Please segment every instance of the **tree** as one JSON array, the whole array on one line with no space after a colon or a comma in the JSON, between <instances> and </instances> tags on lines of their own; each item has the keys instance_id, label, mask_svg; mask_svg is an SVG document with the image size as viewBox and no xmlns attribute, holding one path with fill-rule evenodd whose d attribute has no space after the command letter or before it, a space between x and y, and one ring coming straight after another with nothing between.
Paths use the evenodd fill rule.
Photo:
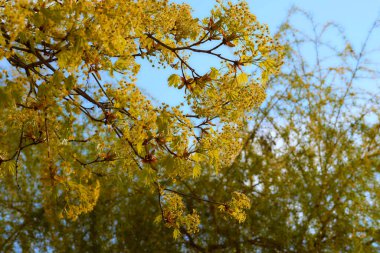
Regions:
<instances>
[{"instance_id":1,"label":"tree","mask_svg":"<svg viewBox=\"0 0 380 253\"><path fill-rule=\"evenodd\" d=\"M0 112L1 234L1 251L17 250L50 249L94 251L109 247L115 251L128 247L132 249L142 243L138 227L116 227L114 238L102 235L99 212L106 218L106 212L117 215L108 221L123 219L123 214L131 212L134 222L153 222L154 217L171 229L175 238L183 234L191 234L199 230L199 205L216 205L241 223L250 204L245 195L237 191L225 198L216 200L206 199L196 193L183 193L178 190L207 170L216 175L221 168L231 163L238 154L247 114L264 100L266 83L271 74L276 73L282 62L282 48L269 34L268 27L259 23L243 1L235 4L218 1L209 17L201 20L192 17L190 5L170 3L164 0L123 1L119 0L52 0L48 1L0 0L0 59L7 66L2 69L0 89ZM168 77L168 85L183 91L185 106L154 105L135 85L141 59L161 67L172 69L173 74ZM220 64L203 73L190 63L191 53L206 55L220 60ZM191 197L203 203L192 208L186 208L182 197ZM81 214L88 223L81 231L72 230ZM131 237L119 238L116 233L129 231L138 238L133 245ZM157 228L156 239L160 240L162 231ZM233 52L225 54L223 48L229 48ZM83 241L78 244L71 241L79 238Z\"/></svg>"},{"instance_id":2,"label":"tree","mask_svg":"<svg viewBox=\"0 0 380 253\"><path fill-rule=\"evenodd\" d=\"M117 8L100 6L114 6L115 1L72 1L62 5L57 2L45 5L43 13L53 13L62 19L53 23L77 28L56 30L70 33L62 44L70 57L58 52L50 64L56 71L52 70L42 60L32 53L19 51L32 46L10 35L22 27L3 24L3 51L16 69L3 78L0 102L5 109L1 113L1 169L1 251L29 250L75 252L372 252L377 252L380 240L379 213L380 124L379 97L375 90L359 90L364 78L377 81L380 72L368 61L374 53L367 47L378 23L374 24L361 48L357 51L337 25L318 26L307 13L305 19L311 21L311 30L299 30L291 18L302 12L295 10L276 36L285 49L269 39L267 29L259 25L244 3L235 5L219 3L208 19L197 21L190 17L188 6L156 1L121 1ZM168 76L168 84L184 91L191 113L182 113L180 108L158 107L148 101L133 83L135 60L143 58L173 69L174 75ZM190 52L220 59L222 64L203 73L188 64ZM137 49L121 55L110 52L123 49L114 38L127 28L141 36L132 36ZM39 44L33 42L37 52L53 53L60 49L51 49L42 38ZM124 77L124 83L101 85L113 71L114 79ZM239 55L231 62L223 48L235 49ZM101 64L86 63L84 54L101 59ZM16 20L14 11L2 4L4 13ZM259 109L251 110L260 104L265 86L268 96ZM75 13L79 20L62 18L62 14ZM82 62L72 63L72 55L82 55ZM23 67L16 64L13 56L27 62ZM285 63L280 72L276 71L284 53ZM31 5L5 2L21 9ZM73 50L77 38L89 40L78 42L80 50ZM253 62L256 67L247 69L245 61ZM60 67L62 55L69 67ZM39 103L46 100L50 102L39 109ZM47 33L35 27L35 34ZM230 40L234 30L239 38ZM334 42L329 41L328 34L334 34ZM252 52L261 53L261 57L253 57ZM197 33L191 37L191 26ZM39 11L32 16L38 20ZM249 70L252 74L247 83ZM240 20L230 19L236 15ZM57 38L49 43L55 45Z\"/></svg>"},{"instance_id":3,"label":"tree","mask_svg":"<svg viewBox=\"0 0 380 253\"><path fill-rule=\"evenodd\" d=\"M224 216L212 206L205 206L209 211L202 211L201 220L213 225L201 228L197 236L188 235L182 240L191 252L378 252L380 239L379 207L380 131L380 110L378 86L379 71L372 61L379 55L371 47L371 39L379 25L378 21L373 24L361 48L356 51L337 24L317 25L310 15L294 8L280 30L281 42L287 47L284 67L277 76L270 79L268 86L268 98L255 114L246 134L245 145L233 165L224 167L218 178L211 174L204 174L189 187L191 191L211 199L222 199L228 192L243 191L251 201L252 207L246 213L246 221L241 224L227 220L221 222ZM309 23L310 30L298 29L300 23L304 28ZM186 199L189 206L194 204L193 199Z\"/></svg>"}]
</instances>

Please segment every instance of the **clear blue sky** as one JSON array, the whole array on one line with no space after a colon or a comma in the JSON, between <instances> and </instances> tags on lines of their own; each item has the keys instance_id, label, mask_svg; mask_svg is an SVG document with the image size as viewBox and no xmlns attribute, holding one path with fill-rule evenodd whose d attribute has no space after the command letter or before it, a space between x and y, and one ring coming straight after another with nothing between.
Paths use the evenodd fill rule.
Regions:
<instances>
[{"instance_id":1,"label":"clear blue sky","mask_svg":"<svg viewBox=\"0 0 380 253\"><path fill-rule=\"evenodd\" d=\"M366 34L366 32L371 24L380 13L380 0L248 0L249 3L254 13L259 17L262 22L266 22L272 29L277 27L281 22L285 16L288 9L293 5L295 5L313 14L316 20L322 23L329 21L333 21L339 23L344 27L350 38L355 39L359 39L359 43Z\"/></svg>"},{"instance_id":2,"label":"clear blue sky","mask_svg":"<svg viewBox=\"0 0 380 253\"><path fill-rule=\"evenodd\" d=\"M350 39L358 39L359 44L363 38L372 22L380 15L380 0L246 0L248 3L252 11L258 18L260 22L267 23L273 32L280 25L286 16L289 9L294 5L312 14L317 22L324 23L329 21L333 21L341 25L346 31ZM187 3L193 7L194 13L195 15L206 16L215 3L215 0L173 0L173 2L181 3L182 2Z\"/></svg>"},{"instance_id":3,"label":"clear blue sky","mask_svg":"<svg viewBox=\"0 0 380 253\"><path fill-rule=\"evenodd\" d=\"M364 40L368 30L374 21L380 15L380 0L247 0L252 11L258 18L260 22L268 24L272 32L275 32L286 17L289 9L293 6L297 6L313 15L315 21L322 24L331 21L340 24L344 29L349 39L355 48L360 47L363 40ZM178 105L182 100L183 93L173 88L167 88L166 83L167 77L173 72L151 68L148 64L143 64L138 81L138 86L146 90L145 94L149 94L160 102L165 102L171 105ZM215 0L172 0L178 3L184 2L191 5L195 16L202 17L208 16L208 13L215 3ZM372 41L377 41L380 47L380 34L376 33L377 38L372 38ZM202 61L196 66L202 68L205 62Z\"/></svg>"}]
</instances>

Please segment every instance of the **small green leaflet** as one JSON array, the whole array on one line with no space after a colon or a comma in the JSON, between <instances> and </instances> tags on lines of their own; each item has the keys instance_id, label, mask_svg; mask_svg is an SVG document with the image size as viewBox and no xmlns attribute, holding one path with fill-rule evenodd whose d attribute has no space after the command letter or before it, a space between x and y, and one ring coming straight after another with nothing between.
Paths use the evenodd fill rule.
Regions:
<instances>
[{"instance_id":1,"label":"small green leaflet","mask_svg":"<svg viewBox=\"0 0 380 253\"><path fill-rule=\"evenodd\" d=\"M172 74L168 79L168 83L170 87L171 86L178 88L177 87L182 83L181 78L180 76L176 74Z\"/></svg>"}]
</instances>

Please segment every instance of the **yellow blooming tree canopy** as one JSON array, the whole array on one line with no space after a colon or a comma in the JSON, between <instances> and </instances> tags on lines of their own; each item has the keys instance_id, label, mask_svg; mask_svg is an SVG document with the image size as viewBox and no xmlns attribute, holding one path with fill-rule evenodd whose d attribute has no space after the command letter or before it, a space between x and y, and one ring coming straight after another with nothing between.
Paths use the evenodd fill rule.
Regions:
<instances>
[{"instance_id":1,"label":"yellow blooming tree canopy","mask_svg":"<svg viewBox=\"0 0 380 253\"><path fill-rule=\"evenodd\" d=\"M260 23L244 1L236 3L217 1L208 17L201 19L192 16L191 6L159 0L0 0L0 61L2 69L0 75L0 160L1 204L12 210L12 218L7 211L1 212L0 233L37 222L42 217L54 227L64 220L73 222L82 215L92 212L102 194L110 197L146 193L157 197L149 201L143 200L135 205L159 207L156 220L171 228L175 239L181 234L197 232L200 221L197 209L184 207L183 198L191 197L206 205L213 205L223 213L243 223L246 209L250 207L249 199L238 190L230 193L229 198L213 200L189 192L185 193L176 190L206 172L217 175L222 167L230 165L240 151L242 144L242 130L246 125L247 115L265 100L265 88L269 77L277 72L282 62L282 48L270 34L267 26ZM184 96L184 106L156 105L136 84L142 61L171 70L172 74L167 77L167 85L181 91ZM193 55L202 55L218 60L218 64L206 70L200 68ZM17 236L16 231L11 237L1 239L3 251L9 249ZM29 213L29 218L18 224L10 222L17 217L23 217L24 213ZM15 202L26 203L19 213L13 214Z\"/></svg>"},{"instance_id":2,"label":"yellow blooming tree canopy","mask_svg":"<svg viewBox=\"0 0 380 253\"><path fill-rule=\"evenodd\" d=\"M379 70L370 60L379 59L372 47L380 22L374 23L361 47L351 44L340 27L332 23L319 25L306 13L294 8L276 35L270 36L267 26L259 23L244 1L216 1L208 17L194 17L190 5L161 0L0 0L0 252L278 252L380 252L380 98L378 90ZM161 81L165 80L165 89L181 95L183 104L160 104L154 94ZM142 84L141 79L149 81L149 86ZM307 31L305 24L313 28Z\"/></svg>"}]
</instances>

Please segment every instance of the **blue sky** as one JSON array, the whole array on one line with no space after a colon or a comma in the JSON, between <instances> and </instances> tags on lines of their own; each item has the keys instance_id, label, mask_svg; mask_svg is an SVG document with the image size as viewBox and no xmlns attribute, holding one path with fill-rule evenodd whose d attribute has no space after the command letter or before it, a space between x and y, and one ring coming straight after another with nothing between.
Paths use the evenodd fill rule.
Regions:
<instances>
[{"instance_id":1,"label":"blue sky","mask_svg":"<svg viewBox=\"0 0 380 253\"><path fill-rule=\"evenodd\" d=\"M271 32L276 32L279 26L285 19L289 10L292 6L296 6L312 14L314 20L321 24L332 21L340 25L345 31L354 48L358 49L361 45L370 27L375 19L380 16L380 0L247 0L252 11L258 18L260 22L268 24ZM167 77L174 72L167 70L159 70L151 67L144 63L139 74L137 83L139 87L143 89L145 94L149 95L157 100L157 102L165 102L171 105L178 105L182 100L183 93L173 88L167 88ZM215 0L172 0L178 3L184 2L192 6L194 12L194 16L201 17L208 16L209 11L215 4ZM198 68L205 69L211 58L206 64L203 58L195 58L194 62ZM380 34L376 33L378 38L372 38L372 41L380 41Z\"/></svg>"},{"instance_id":2,"label":"blue sky","mask_svg":"<svg viewBox=\"0 0 380 253\"><path fill-rule=\"evenodd\" d=\"M267 23L272 29L276 29L286 16L288 10L291 6L295 5L311 13L318 22L322 23L329 21L333 21L341 25L346 31L349 38L356 40L360 44L372 22L376 19L380 13L380 0L248 0L252 10L258 17L261 22ZM190 3L198 1L194 0L192 1L187 1Z\"/></svg>"}]
</instances>

